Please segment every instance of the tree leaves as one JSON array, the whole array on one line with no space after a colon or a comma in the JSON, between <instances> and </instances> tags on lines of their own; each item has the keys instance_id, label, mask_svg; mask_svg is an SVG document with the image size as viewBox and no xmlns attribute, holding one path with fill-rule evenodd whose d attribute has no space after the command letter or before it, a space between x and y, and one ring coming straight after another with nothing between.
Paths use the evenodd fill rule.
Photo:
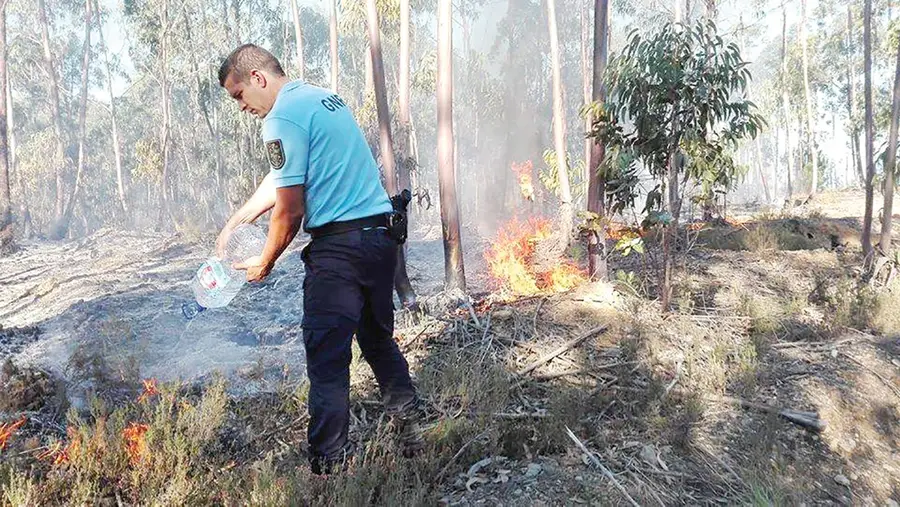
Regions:
<instances>
[{"instance_id":1,"label":"tree leaves","mask_svg":"<svg viewBox=\"0 0 900 507\"><path fill-rule=\"evenodd\" d=\"M740 141L757 136L766 124L753 102L745 99L751 74L735 42L726 43L717 33L714 23L707 21L691 25L671 24L645 37L633 31L621 53L611 57L607 78L609 99L603 108L593 107L594 120L589 135L608 145L609 155L601 166L608 174L607 198L611 200L613 212L632 205L636 194L637 166L645 167L655 179L662 180L676 155L685 162L682 169L688 178L700 186L704 195L712 196L716 189L730 189L744 172L734 164L732 153ZM662 207L662 194L659 185L648 194L643 213L647 214L645 225L666 223L667 217L657 212Z\"/></svg>"}]
</instances>

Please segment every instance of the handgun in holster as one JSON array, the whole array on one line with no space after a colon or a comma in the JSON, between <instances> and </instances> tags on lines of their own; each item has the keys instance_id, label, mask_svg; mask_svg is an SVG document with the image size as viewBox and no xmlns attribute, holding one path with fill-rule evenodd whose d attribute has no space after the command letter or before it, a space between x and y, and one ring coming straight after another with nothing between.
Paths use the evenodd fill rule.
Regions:
<instances>
[{"instance_id":1,"label":"handgun in holster","mask_svg":"<svg viewBox=\"0 0 900 507\"><path fill-rule=\"evenodd\" d=\"M389 224L388 229L390 235L398 244L402 245L406 241L408 233L408 221L407 214L408 206L411 201L412 197L411 193L408 189L404 189L397 195L390 198L393 210L388 215L388 220Z\"/></svg>"}]
</instances>

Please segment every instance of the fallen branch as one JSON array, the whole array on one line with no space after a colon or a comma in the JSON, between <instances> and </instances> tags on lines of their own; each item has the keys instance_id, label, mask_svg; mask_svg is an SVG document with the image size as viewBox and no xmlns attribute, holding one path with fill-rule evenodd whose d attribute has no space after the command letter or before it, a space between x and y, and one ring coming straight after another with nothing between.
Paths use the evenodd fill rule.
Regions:
<instances>
[{"instance_id":1,"label":"fallen branch","mask_svg":"<svg viewBox=\"0 0 900 507\"><path fill-rule=\"evenodd\" d=\"M607 467L597 458L595 454L589 451L586 447L570 429L566 426L565 428L568 435L579 448L582 452L586 454L589 458L604 474L617 488L622 493L632 506L639 507L639 504L635 501Z\"/></svg>"},{"instance_id":2,"label":"fallen branch","mask_svg":"<svg viewBox=\"0 0 900 507\"><path fill-rule=\"evenodd\" d=\"M818 432L825 429L826 423L819 418L817 412L809 412L777 407L728 396L707 396L711 399L738 404L746 408L750 408L769 413L777 414L788 420L805 428Z\"/></svg>"},{"instance_id":3,"label":"fallen branch","mask_svg":"<svg viewBox=\"0 0 900 507\"><path fill-rule=\"evenodd\" d=\"M558 356L576 347L588 338L607 330L607 326L599 326L588 331L573 339L532 363L517 374L523 376L533 371L537 368L549 362Z\"/></svg>"}]
</instances>

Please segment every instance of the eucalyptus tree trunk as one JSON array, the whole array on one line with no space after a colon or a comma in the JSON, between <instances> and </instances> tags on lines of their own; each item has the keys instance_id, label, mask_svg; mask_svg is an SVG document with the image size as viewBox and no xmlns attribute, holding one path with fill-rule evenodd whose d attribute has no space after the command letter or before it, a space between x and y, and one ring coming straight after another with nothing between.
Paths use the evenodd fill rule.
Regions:
<instances>
[{"instance_id":1,"label":"eucalyptus tree trunk","mask_svg":"<svg viewBox=\"0 0 900 507\"><path fill-rule=\"evenodd\" d=\"M588 54L588 47L590 39L588 25L589 21L589 17L587 9L587 2L582 1L580 10L581 32L581 63L584 104L588 104L592 101L591 88L591 79L590 66ZM590 138L585 138L585 145L584 161L585 169L585 181L589 181L591 173L590 156L593 143ZM584 122L585 133L591 130L591 119L590 115L585 115L585 124Z\"/></svg>"},{"instance_id":2,"label":"eucalyptus tree trunk","mask_svg":"<svg viewBox=\"0 0 900 507\"><path fill-rule=\"evenodd\" d=\"M67 235L76 203L80 194L82 183L85 161L86 116L88 96L89 76L91 57L90 39L92 10L92 0L85 0L85 30L82 54L81 89L78 122L78 155L74 187L72 193L66 205L63 217L55 226L54 235L58 240Z\"/></svg>"},{"instance_id":3,"label":"eucalyptus tree trunk","mask_svg":"<svg viewBox=\"0 0 900 507\"><path fill-rule=\"evenodd\" d=\"M162 222L164 218L172 219L172 213L170 205L168 176L170 161L170 140L171 136L169 87L168 74L168 32L169 28L168 5L168 0L162 0L160 11L160 54L159 63L160 95L163 119L160 132L162 157L163 164L160 179L160 194L161 204L158 225L162 226Z\"/></svg>"},{"instance_id":4,"label":"eucalyptus tree trunk","mask_svg":"<svg viewBox=\"0 0 900 507\"><path fill-rule=\"evenodd\" d=\"M806 25L807 15L806 14L807 0L801 0L801 10L800 33L802 52L802 61L806 114L806 130L811 159L812 159L812 178L810 195L814 196L818 190L819 176L818 159L816 145L816 139L813 127L813 119L814 113L809 80L808 37L806 29Z\"/></svg>"},{"instance_id":5,"label":"eucalyptus tree trunk","mask_svg":"<svg viewBox=\"0 0 900 507\"><path fill-rule=\"evenodd\" d=\"M786 8L783 3L782 49L781 56L782 57L781 82L783 110L785 124L787 163L787 201L791 203L793 196L793 187L792 176L794 171L793 164L793 156L791 144L790 123L790 100L786 82L788 73L787 44L787 23Z\"/></svg>"},{"instance_id":6,"label":"eucalyptus tree trunk","mask_svg":"<svg viewBox=\"0 0 900 507\"><path fill-rule=\"evenodd\" d=\"M454 168L453 118L452 101L453 97L452 8L452 0L438 0L438 60L437 83L437 122L439 187L445 266L445 290L466 292L466 285L460 231L460 225Z\"/></svg>"},{"instance_id":7,"label":"eucalyptus tree trunk","mask_svg":"<svg viewBox=\"0 0 900 507\"><path fill-rule=\"evenodd\" d=\"M375 94L380 136L380 150L387 192L392 196L398 193L391 129L390 113L388 107L377 7L376 0L367 0L367 16L370 51L371 72ZM398 247L398 256L394 281L395 289L402 305L407 308L414 308L417 304L415 292L409 280L405 259L405 249Z\"/></svg>"},{"instance_id":8,"label":"eucalyptus tree trunk","mask_svg":"<svg viewBox=\"0 0 900 507\"><path fill-rule=\"evenodd\" d=\"M371 94L375 92L374 73L374 65L373 63L371 42L370 41L365 54L365 79L364 100Z\"/></svg>"},{"instance_id":9,"label":"eucalyptus tree trunk","mask_svg":"<svg viewBox=\"0 0 900 507\"><path fill-rule=\"evenodd\" d=\"M874 165L874 135L873 112L872 67L872 0L864 0L864 64L865 80L864 84L865 104L865 152L866 158L865 191L866 197L862 236L862 245L867 264L871 259L873 248L871 238L873 215L873 205L874 197L873 193Z\"/></svg>"},{"instance_id":10,"label":"eucalyptus tree trunk","mask_svg":"<svg viewBox=\"0 0 900 507\"><path fill-rule=\"evenodd\" d=\"M299 10L297 0L290 0L294 28L297 57L298 76L300 80L305 80L305 66L303 46L302 28L300 21Z\"/></svg>"},{"instance_id":11,"label":"eucalyptus tree trunk","mask_svg":"<svg viewBox=\"0 0 900 507\"><path fill-rule=\"evenodd\" d=\"M68 161L65 152L65 140L60 107L58 77L50 42L49 27L45 0L38 0L39 23L41 27L41 36L44 65L49 78L48 85L49 91L51 120L53 124L54 133L56 140L54 159L56 191L54 212L56 220L62 219L64 211L66 183L65 183Z\"/></svg>"},{"instance_id":12,"label":"eucalyptus tree trunk","mask_svg":"<svg viewBox=\"0 0 900 507\"><path fill-rule=\"evenodd\" d=\"M553 123L554 141L557 163L557 169L559 188L560 208L559 217L560 221L559 240L559 247L567 248L571 240L571 232L574 215L568 171L565 135L565 106L563 100L563 87L561 73L561 65L555 4L555 0L546 0L548 25L551 49L551 62L553 78Z\"/></svg>"},{"instance_id":13,"label":"eucalyptus tree trunk","mask_svg":"<svg viewBox=\"0 0 900 507\"><path fill-rule=\"evenodd\" d=\"M883 217L880 243L881 253L886 256L890 253L892 230L892 214L896 167L898 142L898 122L900 122L900 48L898 48L896 64L891 121L885 168Z\"/></svg>"},{"instance_id":14,"label":"eucalyptus tree trunk","mask_svg":"<svg viewBox=\"0 0 900 507\"><path fill-rule=\"evenodd\" d=\"M410 122L410 0L400 0L400 51L399 74L399 85L400 145L401 163L399 169L399 190L410 189L410 135L411 131Z\"/></svg>"},{"instance_id":15,"label":"eucalyptus tree trunk","mask_svg":"<svg viewBox=\"0 0 900 507\"><path fill-rule=\"evenodd\" d=\"M126 224L130 222L129 209L125 187L121 148L118 131L118 127L116 111L116 102L113 91L112 82L112 70L109 55L109 50L105 43L102 26L102 24L98 30L100 43L104 48L104 56L106 71L106 81L110 104L111 134L111 143L113 148L116 173L117 194L124 216ZM99 18L100 14L99 5L99 1L95 0L95 9Z\"/></svg>"},{"instance_id":16,"label":"eucalyptus tree trunk","mask_svg":"<svg viewBox=\"0 0 900 507\"><path fill-rule=\"evenodd\" d=\"M338 79L339 65L338 42L337 17L337 0L330 0L330 45L331 67L331 88L334 93L338 93Z\"/></svg>"},{"instance_id":17,"label":"eucalyptus tree trunk","mask_svg":"<svg viewBox=\"0 0 900 507\"><path fill-rule=\"evenodd\" d=\"M8 86L7 65L8 54L7 45L6 10L5 3L0 10L0 84L3 92L0 98L0 254L12 250L13 242L13 224L11 208L9 140L8 133L8 111L11 101L7 102L7 90Z\"/></svg>"},{"instance_id":18,"label":"eucalyptus tree trunk","mask_svg":"<svg viewBox=\"0 0 900 507\"><path fill-rule=\"evenodd\" d=\"M858 119L858 109L856 96L857 92L855 75L854 71L855 47L855 41L853 29L852 3L848 3L847 7L848 37L848 51L847 64L848 86L848 113L850 117L850 126L851 148L853 155L853 165L858 183L864 186L865 182L865 177L862 165L862 156L859 136Z\"/></svg>"},{"instance_id":19,"label":"eucalyptus tree trunk","mask_svg":"<svg viewBox=\"0 0 900 507\"><path fill-rule=\"evenodd\" d=\"M592 99L596 102L603 104L606 99L606 91L603 79L607 64L608 56L609 27L608 16L609 9L608 0L594 0L594 7L593 82ZM588 211L596 214L601 220L605 219L604 195L606 182L605 177L600 171L600 165L605 157L605 145L594 137L590 145L589 171L587 205ZM608 278L608 270L606 258L606 237L605 224L601 223L588 238L589 260L589 273L592 280L604 280Z\"/></svg>"}]
</instances>

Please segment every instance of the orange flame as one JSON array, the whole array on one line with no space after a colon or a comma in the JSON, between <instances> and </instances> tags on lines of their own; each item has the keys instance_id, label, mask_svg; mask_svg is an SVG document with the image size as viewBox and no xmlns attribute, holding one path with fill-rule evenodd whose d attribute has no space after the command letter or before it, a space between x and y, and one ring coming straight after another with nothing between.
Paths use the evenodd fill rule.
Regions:
<instances>
[{"instance_id":1,"label":"orange flame","mask_svg":"<svg viewBox=\"0 0 900 507\"><path fill-rule=\"evenodd\" d=\"M6 423L0 424L0 449L5 449L9 439L13 436L20 427L26 422L27 418L24 416L16 422L10 423Z\"/></svg>"},{"instance_id":2,"label":"orange flame","mask_svg":"<svg viewBox=\"0 0 900 507\"><path fill-rule=\"evenodd\" d=\"M132 464L138 463L142 456L146 454L146 444L145 435L149 428L148 424L132 423L123 431L123 436L125 440L126 449Z\"/></svg>"},{"instance_id":3,"label":"orange flame","mask_svg":"<svg viewBox=\"0 0 900 507\"><path fill-rule=\"evenodd\" d=\"M533 166L532 162L530 160L523 163L512 163L511 170L517 175L519 187L523 197L527 200L534 201L534 189L532 176Z\"/></svg>"},{"instance_id":4,"label":"orange flame","mask_svg":"<svg viewBox=\"0 0 900 507\"><path fill-rule=\"evenodd\" d=\"M63 447L62 441L58 441L51 444L49 448L37 456L38 460L51 462L52 465L57 466L69 462L77 455L80 450L80 438L76 429L72 427L67 427L67 435L70 442Z\"/></svg>"},{"instance_id":5,"label":"orange flame","mask_svg":"<svg viewBox=\"0 0 900 507\"><path fill-rule=\"evenodd\" d=\"M154 378L142 380L144 390L137 399L138 403L148 400L151 396L159 394L158 385L158 381Z\"/></svg>"},{"instance_id":6,"label":"orange flame","mask_svg":"<svg viewBox=\"0 0 900 507\"><path fill-rule=\"evenodd\" d=\"M531 219L523 225L514 219L499 231L497 239L485 254L492 276L503 288L516 295L532 295L544 292L559 292L571 289L584 280L584 276L577 266L563 260L546 273L537 273L533 264L533 256L536 242L551 237L551 223L543 219Z\"/></svg>"}]
</instances>

